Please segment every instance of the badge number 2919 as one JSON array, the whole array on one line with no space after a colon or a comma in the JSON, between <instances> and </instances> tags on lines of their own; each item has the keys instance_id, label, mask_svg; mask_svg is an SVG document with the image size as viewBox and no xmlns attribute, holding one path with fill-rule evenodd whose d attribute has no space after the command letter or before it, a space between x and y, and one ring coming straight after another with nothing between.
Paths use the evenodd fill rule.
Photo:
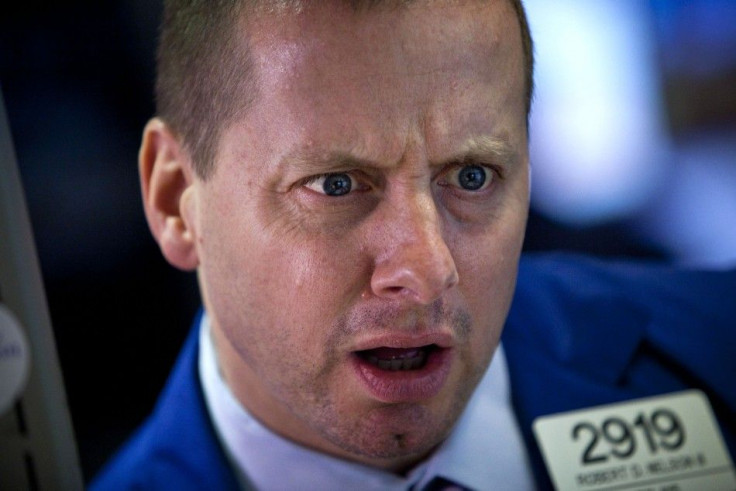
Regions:
<instances>
[{"instance_id":1,"label":"badge number 2919","mask_svg":"<svg viewBox=\"0 0 736 491\"><path fill-rule=\"evenodd\" d=\"M693 390L669 395L653 397L542 417L534 421L534 431L554 484L560 490L643 490L662 491L711 490L736 490L736 476L707 399L701 392Z\"/></svg>"},{"instance_id":2,"label":"badge number 2919","mask_svg":"<svg viewBox=\"0 0 736 491\"><path fill-rule=\"evenodd\" d=\"M629 422L617 416L612 416L605 419L598 426L589 421L584 420L576 424L571 431L573 440L578 441L588 440L584 451L581 456L581 461L584 465L605 462L611 458L623 460L634 455L639 445L645 444L651 454L657 454L659 450L668 451L675 451L682 447L686 440L685 431L680 419L674 411L660 407L649 414L639 412L633 421Z\"/></svg>"}]
</instances>

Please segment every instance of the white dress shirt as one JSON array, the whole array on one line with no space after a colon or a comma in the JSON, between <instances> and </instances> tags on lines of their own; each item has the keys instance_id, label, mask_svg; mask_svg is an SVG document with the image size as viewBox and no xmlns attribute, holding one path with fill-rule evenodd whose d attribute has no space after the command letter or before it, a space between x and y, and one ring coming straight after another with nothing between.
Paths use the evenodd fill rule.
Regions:
<instances>
[{"instance_id":1,"label":"white dress shirt","mask_svg":"<svg viewBox=\"0 0 736 491\"><path fill-rule=\"evenodd\" d=\"M534 490L531 469L518 425L511 406L507 368L502 348L498 347L491 364L448 439L426 460L404 477L387 471L336 458L302 446L272 432L247 412L234 396L219 372L216 353L210 336L209 319L203 315L200 329L199 373L207 406L219 439L244 489L273 490L397 490L421 489L437 475L468 488L478 490Z\"/></svg>"}]
</instances>

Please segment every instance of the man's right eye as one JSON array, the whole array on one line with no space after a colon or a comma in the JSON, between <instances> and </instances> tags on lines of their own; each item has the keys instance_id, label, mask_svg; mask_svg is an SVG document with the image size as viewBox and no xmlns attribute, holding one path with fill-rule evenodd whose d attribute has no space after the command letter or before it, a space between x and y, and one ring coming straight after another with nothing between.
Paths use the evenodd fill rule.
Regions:
<instances>
[{"instance_id":1,"label":"man's right eye","mask_svg":"<svg viewBox=\"0 0 736 491\"><path fill-rule=\"evenodd\" d=\"M305 183L305 187L319 193L333 197L337 197L347 195L353 188L354 180L348 173L332 173L313 177Z\"/></svg>"}]
</instances>

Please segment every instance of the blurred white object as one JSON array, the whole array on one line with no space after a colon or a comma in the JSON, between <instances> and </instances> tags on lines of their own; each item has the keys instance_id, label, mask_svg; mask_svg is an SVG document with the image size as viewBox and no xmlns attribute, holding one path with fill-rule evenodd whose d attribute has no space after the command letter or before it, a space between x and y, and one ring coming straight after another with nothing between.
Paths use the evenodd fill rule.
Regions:
<instances>
[{"instance_id":1,"label":"blurred white object","mask_svg":"<svg viewBox=\"0 0 736 491\"><path fill-rule=\"evenodd\" d=\"M25 490L80 490L84 488L76 450L76 446L42 280L25 199L18 171L3 99L0 90L0 351L0 375L7 379L2 384L0 411L0 489ZM79 308L86 308L81 301Z\"/></svg>"},{"instance_id":2,"label":"blurred white object","mask_svg":"<svg viewBox=\"0 0 736 491\"><path fill-rule=\"evenodd\" d=\"M644 3L637 0L526 0L526 5L535 42L537 61L537 92L532 114L531 131L531 155L533 171L532 204L536 210L556 221L573 225L592 225L628 216L640 209L652 195L664 170L668 145L656 73L653 62L655 45L648 22Z\"/></svg>"}]
</instances>

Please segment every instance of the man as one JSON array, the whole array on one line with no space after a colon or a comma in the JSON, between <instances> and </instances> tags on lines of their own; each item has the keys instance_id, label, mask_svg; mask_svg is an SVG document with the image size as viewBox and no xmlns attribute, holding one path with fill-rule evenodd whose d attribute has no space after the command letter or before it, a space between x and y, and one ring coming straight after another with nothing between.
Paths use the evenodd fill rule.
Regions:
<instances>
[{"instance_id":1,"label":"man","mask_svg":"<svg viewBox=\"0 0 736 491\"><path fill-rule=\"evenodd\" d=\"M548 349L536 340L527 348L524 337L559 335L560 326L515 329L507 316L513 297L528 208L529 174L527 119L531 97L532 47L523 10L518 1L268 1L168 2L162 33L157 90L159 116L147 124L139 158L146 219L168 262L181 269L197 271L205 308L155 415L95 484L100 488L156 487L293 489L430 489L440 479L473 489L526 489L550 484L530 435L530 419L538 414L677 388L677 383L623 394L595 387L563 401L544 392L537 351ZM529 284L521 284L514 304L538 308L554 296L530 290L560 268L569 267L570 277L612 274L596 265L562 260L533 266ZM506 362L497 347L505 323L512 382L521 377L533 394L509 400ZM736 285L733 275L692 279L705 284ZM632 336L624 336L626 357L637 349ZM618 355L603 356L603 362L623 362ZM609 335L604 316L600 336ZM515 370L528 362L530 371Z\"/></svg>"}]
</instances>

